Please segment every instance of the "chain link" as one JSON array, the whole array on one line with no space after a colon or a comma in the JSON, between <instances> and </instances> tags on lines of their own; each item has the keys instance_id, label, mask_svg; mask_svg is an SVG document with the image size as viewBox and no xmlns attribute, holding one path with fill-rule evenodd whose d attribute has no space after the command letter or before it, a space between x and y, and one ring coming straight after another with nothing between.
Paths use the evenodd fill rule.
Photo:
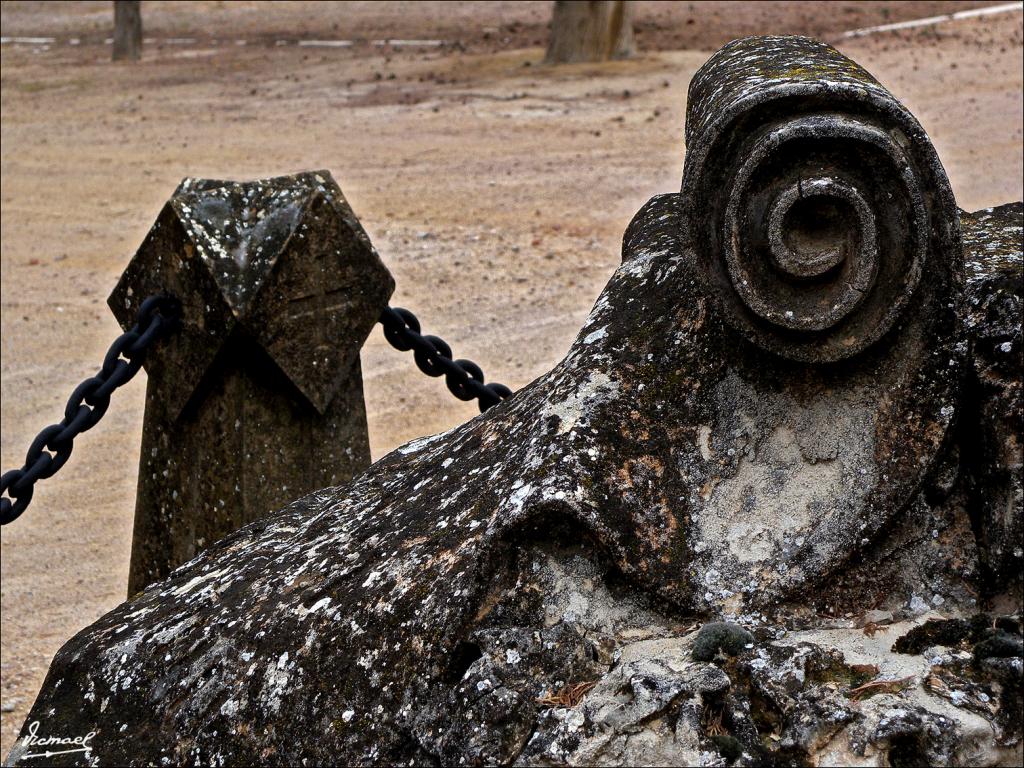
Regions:
<instances>
[{"instance_id":1,"label":"chain link","mask_svg":"<svg viewBox=\"0 0 1024 768\"><path fill-rule=\"evenodd\" d=\"M180 306L174 298L164 293L148 297L141 305L134 325L111 345L97 374L82 382L73 392L66 406L63 420L42 430L31 444L22 468L4 473L0 479L0 512L0 524L6 525L19 517L29 505L33 495L35 483L56 473L70 458L75 437L95 426L106 412L113 392L134 377L140 368L148 350L153 344L176 328L180 314ZM420 334L420 322L410 310L387 307L379 318L386 338L393 347L401 351L413 351L417 367L430 377L444 376L448 389L461 401L478 400L480 412L484 412L513 394L512 390L499 383L485 383L483 371L473 361L453 358L450 346L438 336Z\"/></svg>"},{"instance_id":2,"label":"chain link","mask_svg":"<svg viewBox=\"0 0 1024 768\"><path fill-rule=\"evenodd\" d=\"M380 317L385 337L392 346L400 351L413 350L415 363L421 371L431 377L445 376L446 384L451 393L461 400L468 401L475 398L479 400L479 408L482 413L512 395L512 390L499 383L485 384L482 370L474 362L463 359L452 359L452 351L449 345L437 336L422 335L420 323L413 313L406 309L387 307Z\"/></svg>"},{"instance_id":3,"label":"chain link","mask_svg":"<svg viewBox=\"0 0 1024 768\"><path fill-rule=\"evenodd\" d=\"M73 392L67 403L62 421L44 428L30 445L22 468L5 472L0 478L0 504L0 524L5 525L18 518L28 506L33 496L35 483L56 473L70 458L75 437L95 426L107 411L112 393L132 378L141 367L147 351L157 341L175 329L180 315L180 307L176 299L166 294L157 294L146 299L140 307L133 326L114 341L106 354L99 372L81 383Z\"/></svg>"}]
</instances>

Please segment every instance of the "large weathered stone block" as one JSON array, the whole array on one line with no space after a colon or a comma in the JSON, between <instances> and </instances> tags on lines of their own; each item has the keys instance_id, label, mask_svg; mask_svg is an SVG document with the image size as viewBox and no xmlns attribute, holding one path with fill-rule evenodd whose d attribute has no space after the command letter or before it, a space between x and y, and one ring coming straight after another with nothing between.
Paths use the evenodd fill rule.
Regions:
<instances>
[{"instance_id":1,"label":"large weathered stone block","mask_svg":"<svg viewBox=\"0 0 1024 768\"><path fill-rule=\"evenodd\" d=\"M1021 375L1024 341L1020 320L1024 314L1024 262L1022 258L1024 207L1019 202L962 216L967 270L967 322L972 343L972 367L969 390L963 401L970 411L968 431L962 438L970 457L968 469L973 490L972 511L976 521L982 563L989 577L1002 587L1024 571L1024 382Z\"/></svg>"},{"instance_id":2,"label":"large weathered stone block","mask_svg":"<svg viewBox=\"0 0 1024 768\"><path fill-rule=\"evenodd\" d=\"M1020 621L985 617L948 648L901 655L889 650L929 607L972 613L1000 581L985 577L977 542L1020 524L1020 505L979 507L988 471L1007 483L1003 413L994 414L987 453L970 452L963 441L979 418L961 386L976 347L1002 322L1019 339L1020 320L998 310L966 325L960 216L934 150L914 118L868 74L829 47L801 37L740 40L717 53L691 84L684 190L646 203L624 234L623 259L563 362L498 407L447 433L414 441L384 458L346 487L318 491L231 536L79 634L60 651L29 718L56 732L96 730L93 755L106 762L481 764L723 764L886 763L922 756L934 762L1019 760L1020 660L1011 658ZM745 626L754 640L707 661L693 658L695 627L717 617ZM1021 379L1019 356L1001 368L980 409L997 409ZM970 247L994 240L979 214ZM993 273L984 247L977 247L978 274ZM1021 286L1011 280L1001 290L1007 307Z\"/></svg>"}]
</instances>

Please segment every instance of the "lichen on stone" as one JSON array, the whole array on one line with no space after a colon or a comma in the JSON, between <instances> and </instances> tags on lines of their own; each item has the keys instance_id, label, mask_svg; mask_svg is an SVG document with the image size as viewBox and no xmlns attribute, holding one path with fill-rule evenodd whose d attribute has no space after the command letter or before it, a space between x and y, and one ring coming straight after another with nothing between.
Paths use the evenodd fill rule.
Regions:
<instances>
[{"instance_id":1,"label":"lichen on stone","mask_svg":"<svg viewBox=\"0 0 1024 768\"><path fill-rule=\"evenodd\" d=\"M1019 602L1020 462L1014 457L1020 401L1020 279L1006 267L1022 209L961 216L928 138L907 111L870 76L829 47L800 37L741 40L717 54L692 84L684 192L654 197L637 213L623 237L623 258L563 361L500 405L461 426L399 447L348 484L317 491L223 539L76 635L58 653L28 720L56 733L95 732L90 761L107 764L783 765L1010 764L1021 761L1020 702L1019 612L995 610L984 628L967 619L987 604ZM715 147L736 147L794 118L799 139L817 135L832 149L820 156L874 208L886 247L846 253L875 271L870 295L836 313L801 283L806 318L778 318L765 303L740 304L737 259L721 249L725 234L749 235L752 217L709 210L709 195L736 191L718 176ZM901 195L895 215L847 142L878 140ZM748 174L736 200L779 194L769 151L765 175ZM890 226L904 217L918 226L912 238ZM843 120L803 120L824 106ZM753 236L741 264L764 251ZM22 765L26 751L19 740L8 761ZM902 149L876 136L883 127Z\"/></svg>"}]
</instances>

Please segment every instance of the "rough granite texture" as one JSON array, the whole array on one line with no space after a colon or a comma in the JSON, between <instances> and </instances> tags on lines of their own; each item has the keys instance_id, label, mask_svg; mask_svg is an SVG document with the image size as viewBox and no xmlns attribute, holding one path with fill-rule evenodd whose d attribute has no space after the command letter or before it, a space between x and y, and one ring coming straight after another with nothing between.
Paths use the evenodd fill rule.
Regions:
<instances>
[{"instance_id":1,"label":"rough granite texture","mask_svg":"<svg viewBox=\"0 0 1024 768\"><path fill-rule=\"evenodd\" d=\"M388 455L346 486L320 490L224 539L78 634L59 651L25 726L44 734L94 733L89 754L53 756L54 764L781 765L1015 764L1021 761L1021 673L1019 617L981 616L977 634L941 632L933 648L898 654L892 646L927 619L1014 609L1020 598L1019 571L1006 571L1006 544L1020 527L1020 462L1009 450L1019 437L1020 359L1019 269L1021 208L964 216L971 279L964 285L960 219L934 151L911 117L868 76L829 47L799 37L739 40L715 56L692 85L684 192L654 198L638 213L624 235L623 259L563 362L501 405L447 433L416 440ZM707 202L712 193L730 194L719 144L734 145L793 114L798 126L784 141L811 142L820 227L799 211L787 177L776 186L763 174L750 211ZM748 304L732 266L773 261L776 279L804 298L796 327ZM896 144L887 148L904 190L885 211L862 167L880 125ZM705 662L692 655L699 628L712 619L740 624L751 640ZM869 265L864 297L837 311L814 304L813 285L830 292L850 262ZM705 219L751 239L730 254ZM782 221L779 238L754 231L774 215ZM749 154L772 166L771 139ZM32 765L22 739L8 761ZM986 500L989 482L997 482L1005 504ZM807 119L814 110L840 114L850 120Z\"/></svg>"},{"instance_id":2,"label":"rough granite texture","mask_svg":"<svg viewBox=\"0 0 1024 768\"><path fill-rule=\"evenodd\" d=\"M1020 322L1024 312L1024 261L1024 203L1014 203L962 216L967 274L967 324L972 337L971 404L977 409L970 421L979 426L973 437L972 449L977 452L971 476L973 486L981 560L990 577L1004 583L1015 573L1018 577L1024 569L1024 498L1024 391L1021 374L1024 345Z\"/></svg>"}]
</instances>

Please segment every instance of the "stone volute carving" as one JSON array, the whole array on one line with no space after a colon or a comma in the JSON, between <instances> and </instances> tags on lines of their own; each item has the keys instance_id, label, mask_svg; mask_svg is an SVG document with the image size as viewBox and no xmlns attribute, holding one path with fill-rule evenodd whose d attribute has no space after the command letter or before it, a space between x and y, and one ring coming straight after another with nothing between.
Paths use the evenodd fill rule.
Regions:
<instances>
[{"instance_id":1,"label":"stone volute carving","mask_svg":"<svg viewBox=\"0 0 1024 768\"><path fill-rule=\"evenodd\" d=\"M935 151L918 122L872 76L828 46L804 37L737 40L714 55L690 84L683 190L649 200L624 233L623 258L564 360L506 402L450 432L413 441L377 462L349 485L318 491L228 537L84 630L60 650L28 720L54 732L95 731L91 754L103 764L792 764L895 764L907 754L934 762L1013 760L1019 753L1019 617L967 622L988 600L1019 593L1020 550L1010 544L1021 519L1019 445L1020 368L1020 205L974 215L959 213ZM979 493L997 485L1002 502L979 510ZM964 230L973 279L964 282ZM21 740L9 760L20 765Z\"/></svg>"}]
</instances>

